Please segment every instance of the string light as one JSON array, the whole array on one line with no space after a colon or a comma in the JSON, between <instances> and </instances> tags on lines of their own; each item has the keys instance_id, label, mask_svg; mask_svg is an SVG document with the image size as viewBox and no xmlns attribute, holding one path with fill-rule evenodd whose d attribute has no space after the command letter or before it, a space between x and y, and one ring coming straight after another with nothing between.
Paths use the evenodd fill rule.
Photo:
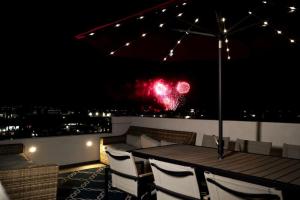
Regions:
<instances>
[{"instance_id":1,"label":"string light","mask_svg":"<svg viewBox=\"0 0 300 200\"><path fill-rule=\"evenodd\" d=\"M295 43L295 40L294 39L290 39L290 43Z\"/></svg>"},{"instance_id":2,"label":"string light","mask_svg":"<svg viewBox=\"0 0 300 200\"><path fill-rule=\"evenodd\" d=\"M194 22L194 23L198 23L199 22L199 18L196 18Z\"/></svg>"},{"instance_id":3,"label":"string light","mask_svg":"<svg viewBox=\"0 0 300 200\"><path fill-rule=\"evenodd\" d=\"M92 32L88 34L90 35L88 36L91 36L96 35L94 34L96 33Z\"/></svg>"},{"instance_id":4,"label":"string light","mask_svg":"<svg viewBox=\"0 0 300 200\"><path fill-rule=\"evenodd\" d=\"M115 25L115 27L120 27L122 25L118 23L118 24Z\"/></svg>"},{"instance_id":5,"label":"string light","mask_svg":"<svg viewBox=\"0 0 300 200\"><path fill-rule=\"evenodd\" d=\"M264 21L262 25L264 27L268 26L268 21Z\"/></svg>"},{"instance_id":6,"label":"string light","mask_svg":"<svg viewBox=\"0 0 300 200\"><path fill-rule=\"evenodd\" d=\"M112 51L111 50L110 55L114 55L115 53L116 52Z\"/></svg>"},{"instance_id":7,"label":"string light","mask_svg":"<svg viewBox=\"0 0 300 200\"><path fill-rule=\"evenodd\" d=\"M223 22L227 21L226 20L224 17L220 20Z\"/></svg>"},{"instance_id":8,"label":"string light","mask_svg":"<svg viewBox=\"0 0 300 200\"><path fill-rule=\"evenodd\" d=\"M226 50L228 52L231 50L227 47Z\"/></svg>"},{"instance_id":9,"label":"string light","mask_svg":"<svg viewBox=\"0 0 300 200\"><path fill-rule=\"evenodd\" d=\"M248 11L248 14L251 15L252 15L252 11Z\"/></svg>"},{"instance_id":10,"label":"string light","mask_svg":"<svg viewBox=\"0 0 300 200\"><path fill-rule=\"evenodd\" d=\"M185 2L181 4L184 6L188 4Z\"/></svg>"},{"instance_id":11,"label":"string light","mask_svg":"<svg viewBox=\"0 0 300 200\"><path fill-rule=\"evenodd\" d=\"M176 16L179 17L180 17L184 14L182 13L180 13Z\"/></svg>"},{"instance_id":12,"label":"string light","mask_svg":"<svg viewBox=\"0 0 300 200\"><path fill-rule=\"evenodd\" d=\"M297 7L291 6L289 8L290 10L289 11L290 13L295 12L296 8Z\"/></svg>"},{"instance_id":13,"label":"string light","mask_svg":"<svg viewBox=\"0 0 300 200\"><path fill-rule=\"evenodd\" d=\"M144 16L141 16L137 19L141 20L144 19Z\"/></svg>"},{"instance_id":14,"label":"string light","mask_svg":"<svg viewBox=\"0 0 300 200\"><path fill-rule=\"evenodd\" d=\"M140 36L143 37L144 37L148 34L144 33Z\"/></svg>"},{"instance_id":15,"label":"string light","mask_svg":"<svg viewBox=\"0 0 300 200\"><path fill-rule=\"evenodd\" d=\"M263 4L267 4L267 1L262 1Z\"/></svg>"},{"instance_id":16,"label":"string light","mask_svg":"<svg viewBox=\"0 0 300 200\"><path fill-rule=\"evenodd\" d=\"M283 34L282 33L282 31L280 30L276 30L276 33L279 35Z\"/></svg>"},{"instance_id":17,"label":"string light","mask_svg":"<svg viewBox=\"0 0 300 200\"><path fill-rule=\"evenodd\" d=\"M162 9L161 13L162 11L162 13L166 12L166 9Z\"/></svg>"},{"instance_id":18,"label":"string light","mask_svg":"<svg viewBox=\"0 0 300 200\"><path fill-rule=\"evenodd\" d=\"M130 44L128 41L125 45L125 46L129 46Z\"/></svg>"},{"instance_id":19,"label":"string light","mask_svg":"<svg viewBox=\"0 0 300 200\"><path fill-rule=\"evenodd\" d=\"M177 44L180 44L181 42L181 40L179 40L178 39Z\"/></svg>"},{"instance_id":20,"label":"string light","mask_svg":"<svg viewBox=\"0 0 300 200\"><path fill-rule=\"evenodd\" d=\"M164 24L162 23L158 25L160 26L158 27L163 28Z\"/></svg>"},{"instance_id":21,"label":"string light","mask_svg":"<svg viewBox=\"0 0 300 200\"><path fill-rule=\"evenodd\" d=\"M232 58L229 56L227 56L227 59L230 60Z\"/></svg>"},{"instance_id":22,"label":"string light","mask_svg":"<svg viewBox=\"0 0 300 200\"><path fill-rule=\"evenodd\" d=\"M227 29L224 28L223 32L226 33L227 33Z\"/></svg>"}]
</instances>

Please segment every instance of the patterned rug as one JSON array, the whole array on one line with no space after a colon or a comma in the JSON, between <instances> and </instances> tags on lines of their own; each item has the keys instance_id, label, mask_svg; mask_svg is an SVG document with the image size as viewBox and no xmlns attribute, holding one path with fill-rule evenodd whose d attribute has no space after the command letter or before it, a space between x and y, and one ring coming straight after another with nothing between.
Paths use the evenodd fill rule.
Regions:
<instances>
[{"instance_id":1,"label":"patterned rug","mask_svg":"<svg viewBox=\"0 0 300 200\"><path fill-rule=\"evenodd\" d=\"M58 192L57 199L60 200L100 200L104 199L104 184L105 186L104 177L104 168L103 167L99 168L95 168L83 170L60 174L58 180ZM109 181L109 199L118 200L124 200L122 199L130 200L131 196L117 190L111 189L111 184Z\"/></svg>"}]
</instances>

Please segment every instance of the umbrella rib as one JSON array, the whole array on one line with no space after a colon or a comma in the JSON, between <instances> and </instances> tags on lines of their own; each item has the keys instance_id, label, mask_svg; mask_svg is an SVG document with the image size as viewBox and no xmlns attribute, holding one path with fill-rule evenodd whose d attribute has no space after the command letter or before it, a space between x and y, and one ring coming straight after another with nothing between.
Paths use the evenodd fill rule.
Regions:
<instances>
[{"instance_id":1,"label":"umbrella rib","mask_svg":"<svg viewBox=\"0 0 300 200\"><path fill-rule=\"evenodd\" d=\"M197 35L199 35L211 37L218 37L216 35L209 33L204 32L194 31L182 29L171 29L172 31L181 32L185 32Z\"/></svg>"}]
</instances>

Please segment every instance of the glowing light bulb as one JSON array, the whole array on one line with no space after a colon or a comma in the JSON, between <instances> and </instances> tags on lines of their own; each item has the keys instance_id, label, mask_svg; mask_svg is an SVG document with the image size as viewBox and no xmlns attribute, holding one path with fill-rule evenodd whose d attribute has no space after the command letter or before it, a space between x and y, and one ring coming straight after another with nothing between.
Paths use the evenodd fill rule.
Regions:
<instances>
[{"instance_id":1,"label":"glowing light bulb","mask_svg":"<svg viewBox=\"0 0 300 200\"><path fill-rule=\"evenodd\" d=\"M86 144L87 147L91 147L93 145L92 141L87 141Z\"/></svg>"},{"instance_id":2,"label":"glowing light bulb","mask_svg":"<svg viewBox=\"0 0 300 200\"><path fill-rule=\"evenodd\" d=\"M148 34L144 33L143 32L142 37L144 37Z\"/></svg>"},{"instance_id":3,"label":"glowing light bulb","mask_svg":"<svg viewBox=\"0 0 300 200\"><path fill-rule=\"evenodd\" d=\"M141 17L137 18L141 20L144 19L144 16L140 16Z\"/></svg>"},{"instance_id":4,"label":"glowing light bulb","mask_svg":"<svg viewBox=\"0 0 300 200\"><path fill-rule=\"evenodd\" d=\"M180 17L184 14L182 13L180 13L176 16L179 17Z\"/></svg>"},{"instance_id":5,"label":"glowing light bulb","mask_svg":"<svg viewBox=\"0 0 300 200\"><path fill-rule=\"evenodd\" d=\"M268 21L264 21L262 26L265 27L268 25Z\"/></svg>"},{"instance_id":6,"label":"glowing light bulb","mask_svg":"<svg viewBox=\"0 0 300 200\"><path fill-rule=\"evenodd\" d=\"M190 34L188 33L190 32L185 32L186 35Z\"/></svg>"},{"instance_id":7,"label":"glowing light bulb","mask_svg":"<svg viewBox=\"0 0 300 200\"><path fill-rule=\"evenodd\" d=\"M225 39L225 43L228 43L229 42L227 38Z\"/></svg>"},{"instance_id":8,"label":"glowing light bulb","mask_svg":"<svg viewBox=\"0 0 300 200\"><path fill-rule=\"evenodd\" d=\"M278 33L276 34L280 34L278 35L282 34L282 31L280 30L275 31Z\"/></svg>"},{"instance_id":9,"label":"glowing light bulb","mask_svg":"<svg viewBox=\"0 0 300 200\"><path fill-rule=\"evenodd\" d=\"M166 61L167 59L167 57L164 57L163 61Z\"/></svg>"},{"instance_id":10,"label":"glowing light bulb","mask_svg":"<svg viewBox=\"0 0 300 200\"><path fill-rule=\"evenodd\" d=\"M267 4L267 1L262 1L263 4Z\"/></svg>"},{"instance_id":11,"label":"glowing light bulb","mask_svg":"<svg viewBox=\"0 0 300 200\"><path fill-rule=\"evenodd\" d=\"M115 27L120 27L122 25L118 23L118 24L115 25Z\"/></svg>"},{"instance_id":12,"label":"glowing light bulb","mask_svg":"<svg viewBox=\"0 0 300 200\"><path fill-rule=\"evenodd\" d=\"M229 56L226 58L229 60L232 58Z\"/></svg>"},{"instance_id":13,"label":"glowing light bulb","mask_svg":"<svg viewBox=\"0 0 300 200\"><path fill-rule=\"evenodd\" d=\"M290 39L290 43L295 43L295 40L294 39Z\"/></svg>"},{"instance_id":14,"label":"glowing light bulb","mask_svg":"<svg viewBox=\"0 0 300 200\"><path fill-rule=\"evenodd\" d=\"M291 13L295 11L296 9L296 7L292 6L288 8L290 9L289 12Z\"/></svg>"},{"instance_id":15,"label":"glowing light bulb","mask_svg":"<svg viewBox=\"0 0 300 200\"><path fill-rule=\"evenodd\" d=\"M181 40L179 40L178 39L177 44L180 44L181 42Z\"/></svg>"},{"instance_id":16,"label":"glowing light bulb","mask_svg":"<svg viewBox=\"0 0 300 200\"><path fill-rule=\"evenodd\" d=\"M166 9L162 9L163 14L165 11L166 13Z\"/></svg>"},{"instance_id":17,"label":"glowing light bulb","mask_svg":"<svg viewBox=\"0 0 300 200\"><path fill-rule=\"evenodd\" d=\"M197 23L199 20L199 18L196 18L194 22Z\"/></svg>"},{"instance_id":18,"label":"glowing light bulb","mask_svg":"<svg viewBox=\"0 0 300 200\"><path fill-rule=\"evenodd\" d=\"M248 11L248 14L251 15L252 15L252 11Z\"/></svg>"},{"instance_id":19,"label":"glowing light bulb","mask_svg":"<svg viewBox=\"0 0 300 200\"><path fill-rule=\"evenodd\" d=\"M227 29L224 29L223 32L226 33L227 33Z\"/></svg>"},{"instance_id":20,"label":"glowing light bulb","mask_svg":"<svg viewBox=\"0 0 300 200\"><path fill-rule=\"evenodd\" d=\"M112 51L111 50L110 55L114 55L114 53L116 52Z\"/></svg>"},{"instance_id":21,"label":"glowing light bulb","mask_svg":"<svg viewBox=\"0 0 300 200\"><path fill-rule=\"evenodd\" d=\"M32 145L29 149L30 154L31 153L35 153L37 149L37 147L33 146Z\"/></svg>"},{"instance_id":22,"label":"glowing light bulb","mask_svg":"<svg viewBox=\"0 0 300 200\"><path fill-rule=\"evenodd\" d=\"M231 50L228 48L226 48L226 51L229 52Z\"/></svg>"},{"instance_id":23,"label":"glowing light bulb","mask_svg":"<svg viewBox=\"0 0 300 200\"><path fill-rule=\"evenodd\" d=\"M224 17L220 20L223 22L227 21L226 20Z\"/></svg>"},{"instance_id":24,"label":"glowing light bulb","mask_svg":"<svg viewBox=\"0 0 300 200\"><path fill-rule=\"evenodd\" d=\"M158 25L160 26L159 27L161 28L165 25L162 23Z\"/></svg>"},{"instance_id":25,"label":"glowing light bulb","mask_svg":"<svg viewBox=\"0 0 300 200\"><path fill-rule=\"evenodd\" d=\"M181 4L184 6L188 4L185 2Z\"/></svg>"},{"instance_id":26,"label":"glowing light bulb","mask_svg":"<svg viewBox=\"0 0 300 200\"><path fill-rule=\"evenodd\" d=\"M91 36L95 35L95 33L93 32L88 34Z\"/></svg>"},{"instance_id":27,"label":"glowing light bulb","mask_svg":"<svg viewBox=\"0 0 300 200\"><path fill-rule=\"evenodd\" d=\"M130 44L128 41L125 45L125 46L129 46Z\"/></svg>"}]
</instances>

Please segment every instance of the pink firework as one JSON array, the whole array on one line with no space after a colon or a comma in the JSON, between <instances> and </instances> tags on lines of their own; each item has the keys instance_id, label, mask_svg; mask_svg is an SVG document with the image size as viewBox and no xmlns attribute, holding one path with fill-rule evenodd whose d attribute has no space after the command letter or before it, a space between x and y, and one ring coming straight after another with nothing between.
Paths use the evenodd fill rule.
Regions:
<instances>
[{"instance_id":1,"label":"pink firework","mask_svg":"<svg viewBox=\"0 0 300 200\"><path fill-rule=\"evenodd\" d=\"M187 94L189 92L190 88L190 84L184 81L181 81L177 83L176 90L179 92L177 93L183 94Z\"/></svg>"},{"instance_id":2,"label":"pink firework","mask_svg":"<svg viewBox=\"0 0 300 200\"><path fill-rule=\"evenodd\" d=\"M190 86L188 82L184 81L173 82L164 80L165 79L155 79L157 80L149 81L137 81L136 87L137 91L136 92L137 96L142 96L147 98L151 98L164 108L164 110L176 110L179 105L182 104L184 96L189 92L190 88Z\"/></svg>"}]
</instances>

